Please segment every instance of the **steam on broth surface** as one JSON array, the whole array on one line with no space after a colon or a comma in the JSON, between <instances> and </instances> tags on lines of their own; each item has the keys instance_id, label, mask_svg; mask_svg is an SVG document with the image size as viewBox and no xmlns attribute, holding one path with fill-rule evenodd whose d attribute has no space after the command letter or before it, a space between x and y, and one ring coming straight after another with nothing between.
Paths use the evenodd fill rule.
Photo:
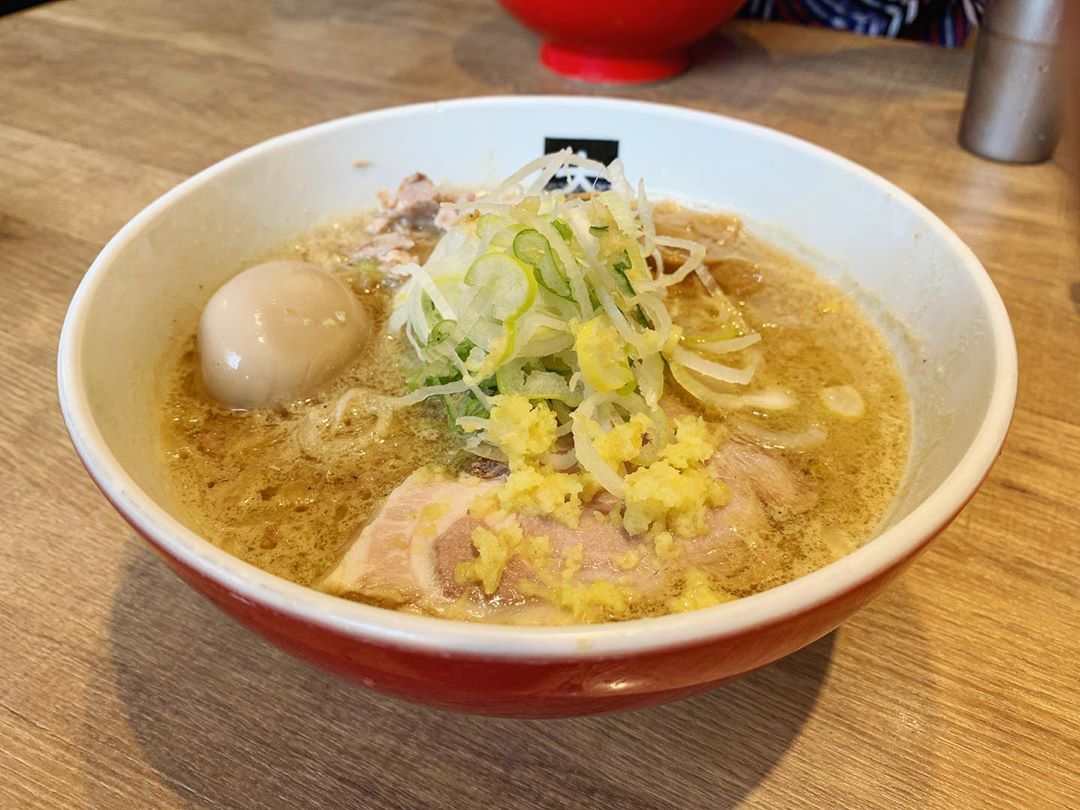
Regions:
<instances>
[{"instance_id":1,"label":"steam on broth surface","mask_svg":"<svg viewBox=\"0 0 1080 810\"><path fill-rule=\"evenodd\" d=\"M765 590L819 568L859 546L886 512L905 468L909 434L908 399L897 366L882 339L854 302L812 270L747 233L736 218L633 199L633 213L612 196L519 195L512 206L471 209L470 195L439 201L427 178L412 176L375 211L317 230L262 259L312 262L348 284L371 321L371 336L345 371L309 398L265 408L235 411L213 402L206 388L194 335L177 353L163 408L163 437L169 469L194 529L235 556L294 582L373 604L451 618L545 624L626 619L703 607ZM484 281L485 256L495 255L497 284ZM676 336L649 342L669 316ZM610 280L589 275L589 267L615 268ZM654 285L682 272L685 278L664 288ZM581 262L583 279L566 270L569 262Z\"/></svg>"}]
</instances>

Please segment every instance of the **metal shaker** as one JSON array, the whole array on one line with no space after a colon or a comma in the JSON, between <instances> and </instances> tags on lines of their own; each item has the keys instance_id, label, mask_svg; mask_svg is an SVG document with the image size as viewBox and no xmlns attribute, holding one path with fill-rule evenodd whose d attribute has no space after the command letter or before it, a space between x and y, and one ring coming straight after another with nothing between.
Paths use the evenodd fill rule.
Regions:
<instances>
[{"instance_id":1,"label":"metal shaker","mask_svg":"<svg viewBox=\"0 0 1080 810\"><path fill-rule=\"evenodd\" d=\"M1063 77L1057 45L1062 22L1064 0L991 0L978 35L959 136L961 146L974 153L993 160L1020 163L1043 162L1052 155L1061 134L1063 111Z\"/></svg>"}]
</instances>

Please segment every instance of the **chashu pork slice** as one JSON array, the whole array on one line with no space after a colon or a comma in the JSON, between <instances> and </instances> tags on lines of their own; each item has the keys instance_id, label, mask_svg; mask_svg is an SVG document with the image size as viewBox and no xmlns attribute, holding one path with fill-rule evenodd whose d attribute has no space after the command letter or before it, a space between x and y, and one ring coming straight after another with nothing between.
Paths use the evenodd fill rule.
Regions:
<instances>
[{"instance_id":1,"label":"chashu pork slice","mask_svg":"<svg viewBox=\"0 0 1080 810\"><path fill-rule=\"evenodd\" d=\"M460 565L476 558L472 533L480 527L497 533L509 524L497 515L477 519L468 512L474 501L503 483L501 478L486 479L470 475L446 477L421 469L398 486L348 548L340 562L318 585L326 592L394 607L410 606L425 612L482 620L561 624L572 619L563 609L535 595L544 578L520 555L510 557L494 592L486 594L478 583L460 584L454 574ZM782 552L768 539L773 520L805 511L817 501L814 487L781 457L747 443L730 440L708 462L731 489L731 502L707 512L708 531L697 538L681 541L678 558L659 558L651 543L629 535L606 517L616 502L604 493L585 506L577 529L548 517L524 514L511 516L526 538L547 537L550 558L548 575L572 569L566 580L578 586L600 581L631 589L642 596L658 595L667 585L669 571L691 564L716 573L740 588L751 588L779 564Z\"/></svg>"}]
</instances>

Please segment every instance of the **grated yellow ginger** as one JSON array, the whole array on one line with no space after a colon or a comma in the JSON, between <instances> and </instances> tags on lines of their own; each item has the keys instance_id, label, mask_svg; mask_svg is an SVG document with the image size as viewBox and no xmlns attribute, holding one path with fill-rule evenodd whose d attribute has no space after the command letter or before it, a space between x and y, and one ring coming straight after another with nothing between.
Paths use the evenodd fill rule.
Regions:
<instances>
[{"instance_id":1,"label":"grated yellow ginger","mask_svg":"<svg viewBox=\"0 0 1080 810\"><path fill-rule=\"evenodd\" d=\"M462 586L474 582L480 584L487 595L493 595L499 588L508 563L517 554L534 568L541 569L550 557L550 542L546 536L525 537L521 528L515 522L494 531L482 525L474 529L471 536L472 543L477 552L477 556L456 566L454 574L455 582Z\"/></svg>"},{"instance_id":2,"label":"grated yellow ginger","mask_svg":"<svg viewBox=\"0 0 1080 810\"><path fill-rule=\"evenodd\" d=\"M716 447L711 429L701 417L680 416L675 419L675 441L666 446L661 454L661 458L677 469L683 470L702 465L714 454Z\"/></svg>"},{"instance_id":3,"label":"grated yellow ginger","mask_svg":"<svg viewBox=\"0 0 1080 810\"><path fill-rule=\"evenodd\" d=\"M620 470L624 464L632 461L640 455L643 447L644 437L653 424L648 416L642 413L638 413L625 423L616 426L606 433L600 431L598 425L593 438L594 447L604 460L615 470Z\"/></svg>"},{"instance_id":4,"label":"grated yellow ginger","mask_svg":"<svg viewBox=\"0 0 1080 810\"><path fill-rule=\"evenodd\" d=\"M578 526L582 505L595 495L597 487L591 476L557 471L539 462L538 457L551 450L556 438L556 414L544 403L533 404L524 396L501 395L495 397L485 438L500 449L507 457L511 471L506 481L491 495L478 498L470 510L475 517L483 517L498 509L511 512L549 516L574 529Z\"/></svg>"},{"instance_id":5,"label":"grated yellow ginger","mask_svg":"<svg viewBox=\"0 0 1080 810\"><path fill-rule=\"evenodd\" d=\"M686 538L698 536L706 531L706 511L709 507L723 505L727 500L727 487L706 471L699 469L678 470L662 459L647 467L641 467L626 477L627 487L623 524L628 534L637 535L653 530L666 529L678 536Z\"/></svg>"},{"instance_id":6,"label":"grated yellow ginger","mask_svg":"<svg viewBox=\"0 0 1080 810\"><path fill-rule=\"evenodd\" d=\"M553 595L553 603L572 613L576 621L595 621L601 619L629 618L637 592L629 586L619 585L606 580L598 580L586 583L563 582L557 587Z\"/></svg>"},{"instance_id":7,"label":"grated yellow ginger","mask_svg":"<svg viewBox=\"0 0 1080 810\"><path fill-rule=\"evenodd\" d=\"M518 550L519 555L536 571L543 571L550 565L551 549L549 538L545 536L531 536L524 539Z\"/></svg>"},{"instance_id":8,"label":"grated yellow ginger","mask_svg":"<svg viewBox=\"0 0 1080 810\"><path fill-rule=\"evenodd\" d=\"M471 535L472 543L477 552L477 557L457 564L454 576L456 584L463 586L471 582L478 582L488 596L492 595L497 591L507 564L515 552L517 544L521 541L522 532L517 526L509 527L497 533L482 526L475 528Z\"/></svg>"},{"instance_id":9,"label":"grated yellow ginger","mask_svg":"<svg viewBox=\"0 0 1080 810\"><path fill-rule=\"evenodd\" d=\"M733 600L733 596L725 591L713 585L709 575L698 567L689 567L684 574L686 578L680 593L676 596L670 597L667 601L667 607L670 612L683 612L711 606Z\"/></svg>"},{"instance_id":10,"label":"grated yellow ginger","mask_svg":"<svg viewBox=\"0 0 1080 810\"><path fill-rule=\"evenodd\" d=\"M661 531L653 537L654 547L658 557L662 560L671 561L677 558L680 554L680 548L676 542L671 532L667 531Z\"/></svg>"},{"instance_id":11,"label":"grated yellow ginger","mask_svg":"<svg viewBox=\"0 0 1080 810\"><path fill-rule=\"evenodd\" d=\"M499 509L499 501L497 491L488 491L477 495L473 500L468 509L468 514L479 521L494 515Z\"/></svg>"},{"instance_id":12,"label":"grated yellow ginger","mask_svg":"<svg viewBox=\"0 0 1080 810\"><path fill-rule=\"evenodd\" d=\"M439 531L437 521L451 511L450 503L443 502L434 502L426 505L420 510L417 534L421 539L432 539L438 535Z\"/></svg>"},{"instance_id":13,"label":"grated yellow ginger","mask_svg":"<svg viewBox=\"0 0 1080 810\"><path fill-rule=\"evenodd\" d=\"M622 475L627 487L622 515L611 514L631 536L654 536L664 532L683 538L698 536L707 530L707 509L725 505L731 493L706 464L717 448L712 429L700 416L684 416L674 419L674 436L652 464L637 467L652 423L647 414L639 413L605 433L594 423L593 445L605 462ZM582 507L600 490L595 479L588 472L559 472L541 463L538 457L551 450L556 438L556 415L545 403L532 404L526 397L502 395L496 397L485 438L506 453L511 469L508 479L491 494L478 499L470 511L475 517L483 517L497 511L548 516L572 528L578 528ZM663 557L678 553L665 541Z\"/></svg>"},{"instance_id":14,"label":"grated yellow ginger","mask_svg":"<svg viewBox=\"0 0 1080 810\"><path fill-rule=\"evenodd\" d=\"M500 507L508 511L537 514L549 516L572 528L578 528L582 505L582 494L586 488L579 475L559 472L546 467L523 466L512 471L503 485L495 491Z\"/></svg>"},{"instance_id":15,"label":"grated yellow ginger","mask_svg":"<svg viewBox=\"0 0 1080 810\"><path fill-rule=\"evenodd\" d=\"M630 570L637 566L641 559L642 553L640 549L634 548L615 556L612 560L615 566L621 570Z\"/></svg>"},{"instance_id":16,"label":"grated yellow ginger","mask_svg":"<svg viewBox=\"0 0 1080 810\"><path fill-rule=\"evenodd\" d=\"M623 522L624 529L631 535L668 531L682 538L698 536L707 530L706 517L708 508L722 506L730 500L730 490L705 464L715 451L715 444L708 426L700 417L680 417L675 420L675 438L662 452L659 460L646 467L640 467L625 477L627 488Z\"/></svg>"},{"instance_id":17,"label":"grated yellow ginger","mask_svg":"<svg viewBox=\"0 0 1080 810\"><path fill-rule=\"evenodd\" d=\"M540 582L526 581L518 583L518 589L523 595L545 599L553 605L571 613L576 621L628 618L631 612L638 593L634 588L604 580L597 580L589 582L575 582L574 577L581 571L584 561L584 547L580 543L569 550L563 562L562 568L558 576L540 571Z\"/></svg>"},{"instance_id":18,"label":"grated yellow ginger","mask_svg":"<svg viewBox=\"0 0 1080 810\"><path fill-rule=\"evenodd\" d=\"M498 395L493 398L493 404L485 437L487 441L496 446L506 455L512 469L550 451L556 439L557 423L556 415L546 403L540 402L533 405L527 397L512 395Z\"/></svg>"}]
</instances>

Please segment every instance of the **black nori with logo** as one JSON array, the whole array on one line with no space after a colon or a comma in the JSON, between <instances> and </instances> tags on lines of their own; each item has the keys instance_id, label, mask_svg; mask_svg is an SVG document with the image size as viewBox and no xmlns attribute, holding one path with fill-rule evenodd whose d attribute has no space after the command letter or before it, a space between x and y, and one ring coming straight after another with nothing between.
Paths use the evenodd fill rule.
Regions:
<instances>
[{"instance_id":1,"label":"black nori with logo","mask_svg":"<svg viewBox=\"0 0 1080 810\"><path fill-rule=\"evenodd\" d=\"M576 154L595 160L607 165L618 157L619 142L614 140L545 137L544 154L550 154L568 147ZM602 191L610 187L606 180L574 167L570 167L554 176L546 185L545 190L562 189L568 192L579 192L595 190Z\"/></svg>"}]
</instances>

